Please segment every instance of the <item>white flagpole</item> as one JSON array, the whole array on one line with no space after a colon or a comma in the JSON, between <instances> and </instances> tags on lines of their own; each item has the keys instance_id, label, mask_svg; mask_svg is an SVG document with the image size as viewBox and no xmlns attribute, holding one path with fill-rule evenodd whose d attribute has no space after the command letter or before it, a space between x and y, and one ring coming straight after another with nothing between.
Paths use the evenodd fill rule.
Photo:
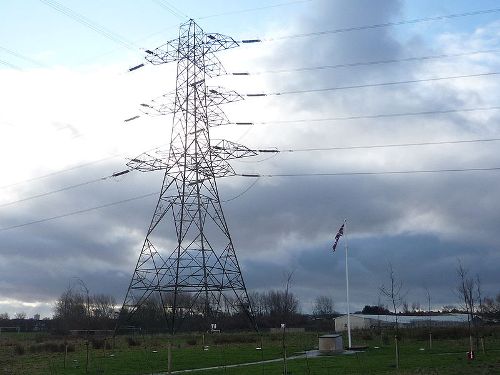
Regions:
<instances>
[{"instance_id":1,"label":"white flagpole","mask_svg":"<svg viewBox=\"0 0 500 375\"><path fill-rule=\"evenodd\" d=\"M347 347L351 348L352 346L351 335L350 316L349 297L349 287L348 266L348 244L347 237L346 224L347 220L345 218L344 223L344 233L345 255L345 259L346 281L346 285L347 307L347 320L348 338L348 342L349 346Z\"/></svg>"}]
</instances>

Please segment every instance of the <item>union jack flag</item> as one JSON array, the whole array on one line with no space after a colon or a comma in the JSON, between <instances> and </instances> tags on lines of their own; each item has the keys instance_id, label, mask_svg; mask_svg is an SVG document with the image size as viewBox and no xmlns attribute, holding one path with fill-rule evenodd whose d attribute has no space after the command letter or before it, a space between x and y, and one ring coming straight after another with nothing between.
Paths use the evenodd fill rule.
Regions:
<instances>
[{"instance_id":1,"label":"union jack flag","mask_svg":"<svg viewBox=\"0 0 500 375\"><path fill-rule=\"evenodd\" d=\"M335 251L338 244L338 242L340 238L344 233L344 228L345 222L340 228L338 232L335 237L335 240L332 247L333 251Z\"/></svg>"}]
</instances>

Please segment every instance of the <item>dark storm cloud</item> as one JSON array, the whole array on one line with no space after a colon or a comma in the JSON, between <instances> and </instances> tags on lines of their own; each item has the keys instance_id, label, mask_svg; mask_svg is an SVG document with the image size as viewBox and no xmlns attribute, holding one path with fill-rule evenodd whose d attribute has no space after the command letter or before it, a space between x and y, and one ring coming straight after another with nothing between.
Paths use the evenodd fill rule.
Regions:
<instances>
[{"instance_id":1,"label":"dark storm cloud","mask_svg":"<svg viewBox=\"0 0 500 375\"><path fill-rule=\"evenodd\" d=\"M157 197L153 196L147 198L80 214L0 232L2 239L2 273L5 279L2 289L2 297L27 301L54 300L77 277L83 280L92 292L113 294L117 297L123 294L137 256ZM1 223L2 228L31 222L134 197L159 190L161 176L132 173L121 178L104 181L4 207L4 214ZM85 168L59 176L17 188L20 198L54 190L103 177L124 169L122 160L115 163Z\"/></svg>"},{"instance_id":2,"label":"dark storm cloud","mask_svg":"<svg viewBox=\"0 0 500 375\"><path fill-rule=\"evenodd\" d=\"M390 261L405 281L411 298L423 300L425 284L434 292L436 305L455 301L456 267L459 258L474 272L481 272L490 294L494 294L498 278L493 271L499 263L494 250L500 240L497 229L500 223L496 172L339 177L300 177L262 179L238 200L227 203L226 211L240 256L243 260L250 288L283 287L283 280L277 275L294 269L294 290L306 298L314 294L330 294L332 285L344 287L342 261L331 265L328 242L346 217L353 247L351 266L354 276L352 283L354 303L376 303L378 288L387 279L387 266ZM333 127L321 127L311 124L256 130L247 138L256 145L278 140L280 149L310 145L346 145L400 143L416 140L488 137L491 133L489 120L463 112L442 116L412 117L352 122ZM454 82L434 85L400 85L388 88L286 96L273 100L273 105L282 107L281 120L346 115L451 109L493 103L480 84L468 81L457 86ZM496 143L465 146L449 146L390 150L337 152L329 154L305 154L277 157L265 163L239 164L238 168L251 172L278 173L409 170L500 166ZM436 46L428 47L417 36L405 41L396 28L382 28L369 32L340 33L333 36L285 40L267 63L272 68L310 66L382 59L391 59L437 53ZM270 78L279 91L401 80L462 73L464 69L451 65L446 72L426 63L383 64L353 69L326 69L310 73ZM400 14L400 2L387 2L379 9L372 2L356 1L347 3L325 2L321 11L303 18L297 33L388 22ZM245 180L236 188L220 189L225 196L233 196L250 184ZM499 113L487 112L481 116L497 118Z\"/></svg>"},{"instance_id":3,"label":"dark storm cloud","mask_svg":"<svg viewBox=\"0 0 500 375\"><path fill-rule=\"evenodd\" d=\"M309 302L317 295L333 295L338 307L342 308L345 284L342 244L335 254L331 254L331 241L344 219L348 219L352 300L355 306L377 303L378 287L387 281L387 266L390 261L410 292L407 300L425 302L424 286L429 287L435 306L454 302L457 258L474 273L481 274L486 294L497 293L499 257L497 253L500 204L497 191L498 172L329 177L262 178L246 192L254 180L235 177L219 181L221 199L238 198L222 204L248 288L253 289L284 288L287 273L294 271L292 289L304 302L303 310L310 311ZM91 292L110 293L120 300L124 295L156 203L156 195L147 198L60 219L0 232L1 248L2 297L31 301L55 299L77 277L85 281ZM419 140L477 138L489 135L500 114L489 112L484 114L466 114L357 121L330 126L302 125L253 129L245 140L254 145L276 145L283 148L411 142ZM333 153L292 153L260 162L234 163L237 172L276 173L378 171L500 166L496 143L489 144L372 150L340 151ZM497 101L497 96L483 97L480 83L458 88L445 83L437 85L410 86L281 97L272 102L281 119L313 118L351 114L388 113L468 107ZM418 37L402 38L396 28L380 28L368 32L362 31L310 38L296 38L277 43L274 52L262 61L264 69L310 66L397 58L440 51L429 47ZM2 208L0 227L10 226L159 191L162 177L159 173L146 174L134 172L115 180L101 182ZM277 91L390 81L440 73L424 63L385 64L353 69L328 69L289 76L269 76L269 86ZM289 27L297 33L388 22L401 18L401 1L323 1ZM41 180L17 188L20 198L109 175L125 168L121 160Z\"/></svg>"},{"instance_id":4,"label":"dark storm cloud","mask_svg":"<svg viewBox=\"0 0 500 375\"><path fill-rule=\"evenodd\" d=\"M403 282L407 303L418 302L423 306L426 302L426 287L430 291L433 308L439 308L446 305L459 303L456 293L458 278L456 271L459 259L466 263L472 257L488 250L483 247L477 247L470 243L461 243L442 241L433 236L409 235L351 238L349 252L351 301L356 309L361 309L364 304L377 304L380 295L379 288L389 282L388 264L391 263L398 279ZM283 289L286 281L287 272L293 272L292 283L292 291L299 296L305 310L309 310L315 297L322 295L332 296L338 308L345 309L345 256L343 247L339 247L335 253L330 251L331 241L321 247L307 248L286 265L282 262L248 261L246 272L248 284L259 290L265 290L270 288ZM483 293L490 295L497 293L497 282L484 284L484 280L495 280L496 265L475 262L473 266L467 265L471 276L479 275L482 281ZM388 303L381 296L381 303Z\"/></svg>"}]
</instances>

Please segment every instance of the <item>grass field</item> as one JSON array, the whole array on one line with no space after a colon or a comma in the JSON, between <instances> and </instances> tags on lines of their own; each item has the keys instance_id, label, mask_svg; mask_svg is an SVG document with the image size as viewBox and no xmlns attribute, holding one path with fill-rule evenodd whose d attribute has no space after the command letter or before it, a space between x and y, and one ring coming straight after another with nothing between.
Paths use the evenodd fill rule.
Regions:
<instances>
[{"instance_id":1,"label":"grass field","mask_svg":"<svg viewBox=\"0 0 500 375\"><path fill-rule=\"evenodd\" d=\"M282 335L266 333L262 335L252 333L179 335L172 338L164 335L151 335L121 336L115 339L90 339L87 362L87 339L80 338L56 336L45 333L1 333L0 338L0 374L158 374L167 371L167 346L171 342L172 370L176 371L196 368L219 367L215 369L198 371L194 374L233 374L264 375L283 374L282 347ZM365 351L353 354L316 357L305 356L287 361L288 374L465 374L500 374L500 330L491 330L485 339L485 353L480 344L474 361L467 360L466 353L468 346L468 338L440 338L436 333L431 350L428 342L418 335L407 335L400 341L400 369L396 371L394 355L395 349L393 340L389 340L390 334L381 337L368 332L354 333L354 343L369 346ZM287 357L293 357L318 346L318 332L286 334ZM234 368L230 365L273 359L279 361Z\"/></svg>"}]
</instances>

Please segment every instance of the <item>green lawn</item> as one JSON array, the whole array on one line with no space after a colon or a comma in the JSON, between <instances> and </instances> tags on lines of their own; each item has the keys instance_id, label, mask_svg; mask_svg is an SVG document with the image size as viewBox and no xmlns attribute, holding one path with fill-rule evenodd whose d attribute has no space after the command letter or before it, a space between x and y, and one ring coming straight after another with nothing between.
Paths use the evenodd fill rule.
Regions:
<instances>
[{"instance_id":1,"label":"green lawn","mask_svg":"<svg viewBox=\"0 0 500 375\"><path fill-rule=\"evenodd\" d=\"M108 338L106 350L101 339L88 346L89 359L87 368L87 348L85 338L55 337L48 334L2 334L0 338L0 374L59 374L63 375L92 374L156 374L167 370L167 351L168 341L172 346L172 370L179 370L209 367L220 367L213 370L200 371L195 374L233 374L264 375L283 374L283 361L233 368L226 366L257 361L282 358L282 336L269 334L260 335L252 333L177 336L173 337L154 335L136 336L132 338L118 337L113 345L113 340ZM413 338L404 338L400 344L400 371L395 370L394 340L381 340L365 334L354 335L354 343L367 345L368 349L357 354L295 359L287 361L288 374L467 374L500 374L500 335L486 337L486 354L479 350L475 361L467 361L466 354L468 342L467 338L433 340L433 349L429 350L427 341ZM291 356L316 347L318 343L317 332L286 335L287 356ZM70 345L65 367L64 340Z\"/></svg>"}]
</instances>

